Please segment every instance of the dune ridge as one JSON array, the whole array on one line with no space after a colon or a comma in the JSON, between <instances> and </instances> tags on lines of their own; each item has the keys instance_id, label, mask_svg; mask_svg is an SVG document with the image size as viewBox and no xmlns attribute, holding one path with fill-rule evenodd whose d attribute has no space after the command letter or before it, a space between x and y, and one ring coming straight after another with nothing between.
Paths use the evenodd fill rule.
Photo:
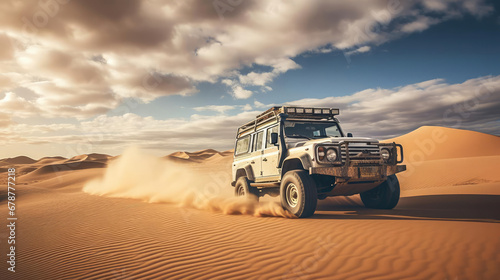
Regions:
<instances>
[{"instance_id":1,"label":"dune ridge","mask_svg":"<svg viewBox=\"0 0 500 280\"><path fill-rule=\"evenodd\" d=\"M476 185L500 182L500 177L497 171L500 166L500 137L477 132L444 127L428 126L423 126L414 131L396 138L383 141L384 142L394 142L402 144L404 148L404 162L407 166L407 171L398 174L403 194L407 195L414 194L421 194L423 189L436 193L441 192L441 188L466 185L473 189Z\"/></svg>"},{"instance_id":2,"label":"dune ridge","mask_svg":"<svg viewBox=\"0 0 500 280\"><path fill-rule=\"evenodd\" d=\"M36 162L36 160L26 156L17 156L19 157L1 159L0 162L0 166L6 165L19 164L31 164Z\"/></svg>"},{"instance_id":3,"label":"dune ridge","mask_svg":"<svg viewBox=\"0 0 500 280\"><path fill-rule=\"evenodd\" d=\"M192 163L194 162L199 163L203 162L208 159L212 159L213 160L222 158L228 156L228 152L233 153L229 151L224 152L220 152L213 149L205 149L200 151L192 152L175 152L168 155L163 158L179 163Z\"/></svg>"},{"instance_id":4,"label":"dune ridge","mask_svg":"<svg viewBox=\"0 0 500 280\"><path fill-rule=\"evenodd\" d=\"M395 138L382 141L387 143L394 142L402 144L405 151L405 161L428 161L432 160L456 158L473 157L500 155L500 137L498 136L472 131L450 128L434 126L423 126L407 134Z\"/></svg>"},{"instance_id":5,"label":"dune ridge","mask_svg":"<svg viewBox=\"0 0 500 280\"><path fill-rule=\"evenodd\" d=\"M0 159L0 172L7 172L7 169L13 167L16 169L17 176L22 176L25 182L30 182L44 180L55 176L59 176L61 172L76 171L84 169L105 168L108 162L114 158L110 156L102 154L92 154L86 154L75 156L69 159L59 156L43 157L38 160L34 160L28 157L21 156L13 159Z\"/></svg>"}]
</instances>

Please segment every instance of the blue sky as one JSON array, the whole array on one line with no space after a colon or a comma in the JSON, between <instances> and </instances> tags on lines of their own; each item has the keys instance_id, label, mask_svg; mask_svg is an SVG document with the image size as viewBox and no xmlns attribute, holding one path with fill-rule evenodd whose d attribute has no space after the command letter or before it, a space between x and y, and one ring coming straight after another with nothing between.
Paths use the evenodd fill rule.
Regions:
<instances>
[{"instance_id":1,"label":"blue sky","mask_svg":"<svg viewBox=\"0 0 500 280\"><path fill-rule=\"evenodd\" d=\"M226 87L220 84L204 83L199 86L201 94L189 96L165 96L155 102L139 106L134 112L143 116L151 115L156 118L185 117L198 113L192 108L209 104L244 105L255 100L267 104L280 104L312 96L318 98L349 95L368 88L392 88L442 77L448 83L460 83L470 79L490 75L500 75L500 15L497 7L495 12L484 18L478 18L468 15L461 18L440 23L422 32L417 32L372 48L369 52L352 55L347 58L341 50L324 53L305 52L292 59L302 67L300 69L292 70L278 77L268 85L273 88L272 92L258 93L248 100L240 100L232 98ZM261 67L252 67L259 71Z\"/></svg>"},{"instance_id":2,"label":"blue sky","mask_svg":"<svg viewBox=\"0 0 500 280\"><path fill-rule=\"evenodd\" d=\"M346 129L360 136L387 138L407 133L423 125L439 125L472 130L499 135L500 81L500 3L483 0L425 0L403 1L394 0L326 1L265 1L187 0L182 2L158 1L75 1L48 7L35 0L14 4L10 1L0 3L0 41L4 47L0 52L0 158L24 154L34 157L53 155L71 156L94 152L118 154L131 145L138 145L158 155L180 150L231 149L236 127L274 104L288 103L342 108L340 119Z\"/></svg>"}]
</instances>

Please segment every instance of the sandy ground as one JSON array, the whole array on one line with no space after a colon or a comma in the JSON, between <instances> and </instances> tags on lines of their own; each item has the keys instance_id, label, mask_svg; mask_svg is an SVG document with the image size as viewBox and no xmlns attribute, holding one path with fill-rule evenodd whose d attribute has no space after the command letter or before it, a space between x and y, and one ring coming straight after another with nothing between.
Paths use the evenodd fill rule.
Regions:
<instances>
[{"instance_id":1,"label":"sandy ground","mask_svg":"<svg viewBox=\"0 0 500 280\"><path fill-rule=\"evenodd\" d=\"M254 204L232 198L229 180L231 153L206 150L194 153L179 152L160 159L145 156L136 151L127 152L119 158L95 154L66 159L58 157L35 160L24 157L0 160L1 192L0 211L4 221L7 212L6 189L6 168L15 167L17 171L16 273L7 272L7 232L2 225L0 251L3 259L0 274L0 279L498 279L500 267L500 138L480 133L436 127L424 127L393 140L405 145L405 161L409 171L400 175L402 198L394 210L371 210L361 207L359 196L332 198L321 201L315 215L308 219L290 219L280 208L276 199L265 197L261 203Z\"/></svg>"}]
</instances>

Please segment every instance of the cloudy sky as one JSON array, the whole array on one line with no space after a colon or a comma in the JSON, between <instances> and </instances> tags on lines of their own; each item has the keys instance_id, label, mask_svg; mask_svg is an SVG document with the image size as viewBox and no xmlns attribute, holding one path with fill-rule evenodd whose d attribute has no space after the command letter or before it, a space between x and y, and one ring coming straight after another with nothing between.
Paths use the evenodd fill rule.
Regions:
<instances>
[{"instance_id":1,"label":"cloudy sky","mask_svg":"<svg viewBox=\"0 0 500 280\"><path fill-rule=\"evenodd\" d=\"M55 155L68 156L95 152L117 155L129 145L139 145L160 156L178 150L192 151L205 148L232 149L236 127L274 104L294 104L341 108L340 118L345 130L359 136L386 138L406 133L424 125L438 125L479 131L500 135L500 6L493 1L473 0L410 1L390 0L325 1L274 0L185 0L181 1L147 0L140 1L118 0L99 1L95 0L8 0L0 2L0 158L24 154L36 158Z\"/></svg>"}]
</instances>

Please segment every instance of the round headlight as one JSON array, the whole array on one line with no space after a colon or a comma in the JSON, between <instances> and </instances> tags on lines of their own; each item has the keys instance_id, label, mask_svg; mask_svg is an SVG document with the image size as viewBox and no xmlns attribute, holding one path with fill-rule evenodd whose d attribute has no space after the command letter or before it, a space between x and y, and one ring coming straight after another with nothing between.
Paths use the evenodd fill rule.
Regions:
<instances>
[{"instance_id":1,"label":"round headlight","mask_svg":"<svg viewBox=\"0 0 500 280\"><path fill-rule=\"evenodd\" d=\"M331 148L326 151L326 156L327 160L332 162L336 160L337 158L337 153L335 149L331 149Z\"/></svg>"},{"instance_id":2,"label":"round headlight","mask_svg":"<svg viewBox=\"0 0 500 280\"><path fill-rule=\"evenodd\" d=\"M389 159L391 154L389 150L384 148L385 149L381 149L381 154L380 152L382 159L387 160Z\"/></svg>"}]
</instances>

